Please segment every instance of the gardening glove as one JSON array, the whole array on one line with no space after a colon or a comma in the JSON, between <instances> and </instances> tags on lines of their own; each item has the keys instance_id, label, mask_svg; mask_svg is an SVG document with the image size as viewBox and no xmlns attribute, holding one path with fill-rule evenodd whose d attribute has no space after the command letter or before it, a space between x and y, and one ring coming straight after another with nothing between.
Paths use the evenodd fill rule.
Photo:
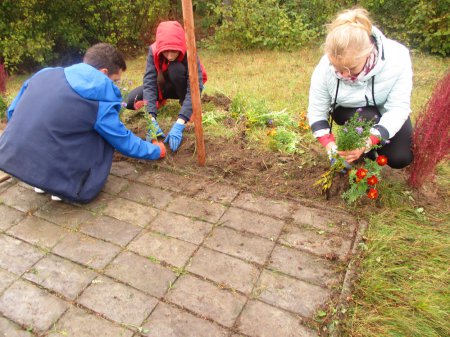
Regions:
<instances>
[{"instance_id":1,"label":"gardening glove","mask_svg":"<svg viewBox=\"0 0 450 337\"><path fill-rule=\"evenodd\" d=\"M156 136L159 137L165 137L165 135L159 125L156 119L152 118L152 122L154 126L157 131L156 132ZM152 139L150 129L147 133L146 139L147 141L151 141Z\"/></svg>"},{"instance_id":2,"label":"gardening glove","mask_svg":"<svg viewBox=\"0 0 450 337\"><path fill-rule=\"evenodd\" d=\"M168 142L170 147L173 152L177 151L181 143L182 139L182 133L185 128L186 125L181 122L177 121L173 126L164 141L164 144Z\"/></svg>"},{"instance_id":3,"label":"gardening glove","mask_svg":"<svg viewBox=\"0 0 450 337\"><path fill-rule=\"evenodd\" d=\"M159 157L160 159L165 157L166 153L166 149L164 143L160 142L154 140L153 142L152 140L152 144L159 147L161 151L160 157Z\"/></svg>"}]
</instances>

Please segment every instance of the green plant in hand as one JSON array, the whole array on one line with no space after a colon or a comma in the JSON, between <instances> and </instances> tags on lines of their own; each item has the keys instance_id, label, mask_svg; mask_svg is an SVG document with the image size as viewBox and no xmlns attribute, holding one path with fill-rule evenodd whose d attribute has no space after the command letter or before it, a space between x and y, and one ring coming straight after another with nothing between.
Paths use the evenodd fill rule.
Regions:
<instances>
[{"instance_id":1,"label":"green plant in hand","mask_svg":"<svg viewBox=\"0 0 450 337\"><path fill-rule=\"evenodd\" d=\"M148 133L147 134L147 140L153 142L153 141L157 141L157 135L158 137L157 130L157 129L153 122L151 115L146 112L145 105L143 109L144 111L144 118L146 122L147 126Z\"/></svg>"},{"instance_id":2,"label":"green plant in hand","mask_svg":"<svg viewBox=\"0 0 450 337\"><path fill-rule=\"evenodd\" d=\"M336 137L336 144L339 151L348 151L353 150L364 147L367 139L370 135L370 129L374 124L374 120L367 120L363 118L359 115L360 109L357 109L357 112L341 127L337 130Z\"/></svg>"},{"instance_id":3,"label":"green plant in hand","mask_svg":"<svg viewBox=\"0 0 450 337\"><path fill-rule=\"evenodd\" d=\"M356 113L341 127L337 130L336 137L337 151L348 151L364 147L366 145L366 141L370 135L370 128L374 125L374 120L366 120L359 115L360 109L357 109ZM320 186L322 192L326 194L331 187L335 173L342 171L346 167L344 159L337 154L337 152L330 152L330 160L332 164L329 170L323 174L321 176L314 184L314 186ZM352 184L352 179L349 183Z\"/></svg>"}]
</instances>

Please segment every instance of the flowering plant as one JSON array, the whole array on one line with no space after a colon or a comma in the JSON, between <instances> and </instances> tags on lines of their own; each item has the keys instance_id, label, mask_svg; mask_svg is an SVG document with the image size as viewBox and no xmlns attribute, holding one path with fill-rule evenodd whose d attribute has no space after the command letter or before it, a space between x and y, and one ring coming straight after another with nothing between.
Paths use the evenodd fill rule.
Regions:
<instances>
[{"instance_id":1,"label":"flowering plant","mask_svg":"<svg viewBox=\"0 0 450 337\"><path fill-rule=\"evenodd\" d=\"M359 114L362 110L360 107L356 112L343 126L338 129L336 134L337 138L336 143L338 149L332 149L329 155L331 163L330 169L322 175L316 182L314 186L320 185L322 192L327 193L331 187L334 175L338 172L350 167L341 156L338 155L337 151L349 151L364 147L370 135L370 128L374 125L374 120L367 120L361 117Z\"/></svg>"},{"instance_id":2,"label":"flowering plant","mask_svg":"<svg viewBox=\"0 0 450 337\"><path fill-rule=\"evenodd\" d=\"M377 187L378 182L379 184L382 167L387 164L387 158L382 155L378 155L376 162L366 158L364 166L360 168L351 170L349 174L349 179L350 187L342 196L348 203L352 203L365 195L370 199L377 199L379 194Z\"/></svg>"}]
</instances>

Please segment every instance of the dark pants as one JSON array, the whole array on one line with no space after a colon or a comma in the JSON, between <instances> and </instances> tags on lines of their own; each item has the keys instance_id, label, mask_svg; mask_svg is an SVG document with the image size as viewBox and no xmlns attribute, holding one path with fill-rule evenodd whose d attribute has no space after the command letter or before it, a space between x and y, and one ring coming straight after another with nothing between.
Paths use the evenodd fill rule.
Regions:
<instances>
[{"instance_id":1,"label":"dark pants","mask_svg":"<svg viewBox=\"0 0 450 337\"><path fill-rule=\"evenodd\" d=\"M164 82L158 90L158 98L159 96L159 91L161 88L163 99L179 99L181 105L182 105L187 91L187 70L183 63L177 62L173 62L169 64L168 70L164 74ZM127 109L134 110L134 105L135 101L139 101L143 100L143 86L139 86L128 93Z\"/></svg>"},{"instance_id":2,"label":"dark pants","mask_svg":"<svg viewBox=\"0 0 450 337\"><path fill-rule=\"evenodd\" d=\"M413 161L412 144L412 124L409 117L398 132L388 141L390 142L375 150L380 155L385 155L388 159L388 165L393 168L400 169L409 165ZM333 120L339 125L343 125L347 121L355 114L357 108L350 108L338 107L332 115ZM376 124L380 120L381 115L376 107L370 106L372 107L363 107L361 112L359 113L362 118L369 120L374 120ZM367 154L369 158L374 157L375 153L371 151Z\"/></svg>"}]
</instances>

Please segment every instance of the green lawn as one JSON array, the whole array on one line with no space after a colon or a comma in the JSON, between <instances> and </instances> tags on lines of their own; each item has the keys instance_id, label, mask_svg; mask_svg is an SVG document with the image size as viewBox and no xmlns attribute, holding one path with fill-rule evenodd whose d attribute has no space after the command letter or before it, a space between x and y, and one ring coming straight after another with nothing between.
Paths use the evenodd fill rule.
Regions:
<instances>
[{"instance_id":1,"label":"green lawn","mask_svg":"<svg viewBox=\"0 0 450 337\"><path fill-rule=\"evenodd\" d=\"M344 322L338 322L343 328L343 334L347 336L450 336L450 279L449 275L450 247L450 211L449 206L450 170L448 161L438 168L437 182L443 201L428 203L425 197L418 198L403 181L388 182L382 193L384 199L383 206L366 215L369 220L369 228L366 237L364 256L361 262L355 292ZM269 108L277 111L285 109L295 117L307 110L310 76L322 53L317 47L291 52L259 51L236 53L223 53L215 51L200 50L199 55L208 72L208 82L205 89L206 94L221 93L233 99L238 93L244 97L263 100ZM448 69L449 60L413 52L414 78L414 89L412 99L413 119L422 112L436 82ZM129 86L140 85L144 71L146 55L128 61L128 70L123 77L134 83ZM27 75L12 77L8 85L8 93L6 100L10 102Z\"/></svg>"}]
</instances>

